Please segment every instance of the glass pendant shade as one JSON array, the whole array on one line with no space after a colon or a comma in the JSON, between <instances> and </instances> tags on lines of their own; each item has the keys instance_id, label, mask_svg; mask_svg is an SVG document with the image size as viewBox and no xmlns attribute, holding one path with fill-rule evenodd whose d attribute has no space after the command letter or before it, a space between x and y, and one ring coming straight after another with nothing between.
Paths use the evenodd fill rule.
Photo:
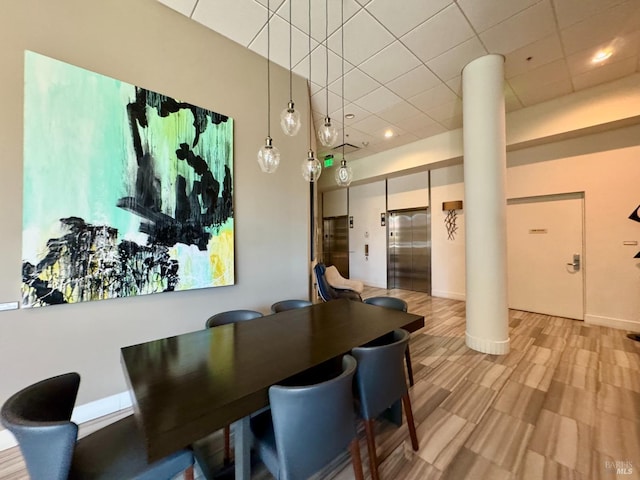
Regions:
<instances>
[{"instance_id":1,"label":"glass pendant shade","mask_svg":"<svg viewBox=\"0 0 640 480\"><path fill-rule=\"evenodd\" d=\"M314 182L320 178L322 171L322 167L320 162L315 156L313 151L309 150L307 159L303 161L302 166L302 174L305 181L310 182Z\"/></svg>"},{"instance_id":2,"label":"glass pendant shade","mask_svg":"<svg viewBox=\"0 0 640 480\"><path fill-rule=\"evenodd\" d=\"M318 138L322 145L326 147L331 147L335 144L338 137L338 131L332 123L330 118L327 116L324 120L323 126L318 129Z\"/></svg>"},{"instance_id":3,"label":"glass pendant shade","mask_svg":"<svg viewBox=\"0 0 640 480\"><path fill-rule=\"evenodd\" d=\"M257 157L259 165L261 169L264 173L272 173L276 171L279 165L280 161L280 153L278 149L272 145L272 137L266 137L265 144L258 152L258 156Z\"/></svg>"},{"instance_id":4,"label":"glass pendant shade","mask_svg":"<svg viewBox=\"0 0 640 480\"><path fill-rule=\"evenodd\" d=\"M353 176L352 170L350 166L348 166L346 160L342 160L339 168L335 172L335 179L338 186L345 187L349 186L351 184Z\"/></svg>"},{"instance_id":5,"label":"glass pendant shade","mask_svg":"<svg viewBox=\"0 0 640 480\"><path fill-rule=\"evenodd\" d=\"M289 101L287 108L281 111L280 118L280 124L283 131L286 135L291 136L295 136L299 132L301 125L300 113L294 108L294 103Z\"/></svg>"}]
</instances>

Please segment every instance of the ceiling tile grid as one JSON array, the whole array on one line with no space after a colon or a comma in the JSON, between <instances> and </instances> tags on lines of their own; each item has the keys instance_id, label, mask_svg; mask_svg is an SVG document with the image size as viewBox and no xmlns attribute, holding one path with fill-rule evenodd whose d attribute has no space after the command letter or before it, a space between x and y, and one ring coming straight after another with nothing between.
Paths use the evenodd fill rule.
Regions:
<instances>
[{"instance_id":1,"label":"ceiling tile grid","mask_svg":"<svg viewBox=\"0 0 640 480\"><path fill-rule=\"evenodd\" d=\"M288 69L290 49L293 71L304 78L309 78L309 21L311 17L311 84L313 117L317 126L326 115L327 89L331 119L341 128L344 120L346 141L360 148L348 158L359 158L462 126L462 68L471 61L486 54L502 54L505 58L505 109L509 112L640 72L640 0L401 0L311 0L311 16L306 1L280 0L157 0L168 7L266 57L267 2L271 10L269 55L272 61ZM592 61L598 51L610 51L610 57L599 63ZM292 44L289 48L289 9L291 5ZM383 137L387 129L395 133L389 138ZM343 113L352 113L354 118L343 119ZM329 147L318 154L333 151Z\"/></svg>"}]
</instances>

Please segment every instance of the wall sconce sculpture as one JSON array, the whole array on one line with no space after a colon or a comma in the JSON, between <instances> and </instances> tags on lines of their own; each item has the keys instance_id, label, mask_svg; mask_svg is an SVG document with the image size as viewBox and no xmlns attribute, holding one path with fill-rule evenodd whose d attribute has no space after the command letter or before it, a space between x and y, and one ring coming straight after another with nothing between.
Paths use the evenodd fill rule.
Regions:
<instances>
[{"instance_id":1,"label":"wall sconce sculpture","mask_svg":"<svg viewBox=\"0 0 640 480\"><path fill-rule=\"evenodd\" d=\"M456 220L457 216L456 211L458 210L462 210L463 206L463 201L459 200L457 201L453 201L443 202L442 207L443 211L447 212L444 222L446 227L449 240L454 240L457 229Z\"/></svg>"}]
</instances>

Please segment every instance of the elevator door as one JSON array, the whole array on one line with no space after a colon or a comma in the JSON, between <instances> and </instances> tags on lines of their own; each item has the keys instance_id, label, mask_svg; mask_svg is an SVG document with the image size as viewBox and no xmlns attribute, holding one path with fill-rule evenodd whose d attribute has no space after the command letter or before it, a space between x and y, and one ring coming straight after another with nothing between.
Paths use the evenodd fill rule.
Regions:
<instances>
[{"instance_id":1,"label":"elevator door","mask_svg":"<svg viewBox=\"0 0 640 480\"><path fill-rule=\"evenodd\" d=\"M430 293L431 287L431 271L430 252L429 229L430 217L428 209L412 209L389 212L388 261L388 288L395 288Z\"/></svg>"},{"instance_id":2,"label":"elevator door","mask_svg":"<svg viewBox=\"0 0 640 480\"><path fill-rule=\"evenodd\" d=\"M347 216L339 216L337 217L327 217L323 218L323 262L328 266L333 264L343 277L349 278L349 257L348 234L348 220Z\"/></svg>"}]
</instances>

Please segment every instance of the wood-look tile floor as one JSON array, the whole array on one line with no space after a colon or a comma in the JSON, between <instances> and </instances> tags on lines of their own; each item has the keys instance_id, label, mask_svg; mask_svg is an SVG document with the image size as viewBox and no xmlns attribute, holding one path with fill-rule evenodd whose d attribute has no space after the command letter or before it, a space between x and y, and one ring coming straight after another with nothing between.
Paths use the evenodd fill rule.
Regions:
<instances>
[{"instance_id":1,"label":"wood-look tile floor","mask_svg":"<svg viewBox=\"0 0 640 480\"><path fill-rule=\"evenodd\" d=\"M579 321L519 311L510 311L511 353L503 356L481 354L465 346L465 302L430 297L422 293L366 287L363 297L389 295L406 299L410 312L425 315L425 328L413 334L410 345L416 384L410 390L420 446L416 453L411 449L406 424L401 427L378 421L376 439L382 479L459 480L640 479L640 343L628 339L625 332L605 327L589 326ZM0 480L28 479L18 448L0 452ZM349 458L346 453L318 474L316 478L345 480L354 478ZM208 464L217 464L221 458L221 436L217 433L207 439ZM362 430L360 441L365 476L369 477L366 446ZM257 480L273 478L258 464L253 477Z\"/></svg>"}]
</instances>

